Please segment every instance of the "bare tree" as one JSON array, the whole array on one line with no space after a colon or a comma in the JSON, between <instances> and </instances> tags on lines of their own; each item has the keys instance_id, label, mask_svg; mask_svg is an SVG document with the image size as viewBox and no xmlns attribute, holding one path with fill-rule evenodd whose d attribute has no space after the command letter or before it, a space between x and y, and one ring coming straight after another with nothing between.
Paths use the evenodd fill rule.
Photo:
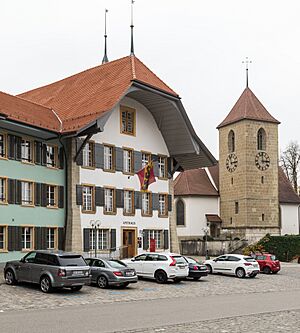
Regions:
<instances>
[{"instance_id":1,"label":"bare tree","mask_svg":"<svg viewBox=\"0 0 300 333\"><path fill-rule=\"evenodd\" d=\"M298 192L298 174L300 167L300 146L298 142L296 141L291 141L286 148L281 154L280 161L280 163L287 177L291 183L297 194Z\"/></svg>"}]
</instances>

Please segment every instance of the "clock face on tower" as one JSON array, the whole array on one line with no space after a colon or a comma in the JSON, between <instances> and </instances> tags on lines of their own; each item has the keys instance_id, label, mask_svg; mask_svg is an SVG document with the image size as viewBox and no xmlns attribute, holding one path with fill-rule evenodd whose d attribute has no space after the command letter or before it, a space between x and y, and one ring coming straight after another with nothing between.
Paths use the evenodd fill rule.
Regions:
<instances>
[{"instance_id":1,"label":"clock face on tower","mask_svg":"<svg viewBox=\"0 0 300 333\"><path fill-rule=\"evenodd\" d=\"M238 161L237 157L235 153L230 153L232 154L229 154L226 160L226 167L229 172L234 172L238 165Z\"/></svg>"},{"instance_id":2,"label":"clock face on tower","mask_svg":"<svg viewBox=\"0 0 300 333\"><path fill-rule=\"evenodd\" d=\"M258 169L262 171L264 171L269 167L270 163L270 159L267 153L265 152L260 152L256 155L255 159L255 163Z\"/></svg>"}]
</instances>

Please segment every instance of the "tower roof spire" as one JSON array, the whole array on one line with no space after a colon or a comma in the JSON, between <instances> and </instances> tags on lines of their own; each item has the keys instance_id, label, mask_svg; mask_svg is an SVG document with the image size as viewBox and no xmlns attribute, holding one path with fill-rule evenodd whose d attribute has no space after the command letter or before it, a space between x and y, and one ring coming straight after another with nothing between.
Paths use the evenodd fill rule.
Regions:
<instances>
[{"instance_id":1,"label":"tower roof spire","mask_svg":"<svg viewBox=\"0 0 300 333\"><path fill-rule=\"evenodd\" d=\"M107 15L108 9L105 9L105 25L104 42L104 55L102 60L102 64L107 63L109 61L107 55Z\"/></svg>"},{"instance_id":2,"label":"tower roof spire","mask_svg":"<svg viewBox=\"0 0 300 333\"><path fill-rule=\"evenodd\" d=\"M243 64L245 64L246 72L246 87L247 89L249 85L248 74L248 65L252 63L251 59L250 61L248 57L246 57L245 61L242 61Z\"/></svg>"},{"instance_id":3,"label":"tower roof spire","mask_svg":"<svg viewBox=\"0 0 300 333\"><path fill-rule=\"evenodd\" d=\"M134 25L133 22L133 6L135 1L133 0L131 0L131 26L130 24L131 32L131 42L130 55L134 55L134 47L133 32Z\"/></svg>"}]
</instances>

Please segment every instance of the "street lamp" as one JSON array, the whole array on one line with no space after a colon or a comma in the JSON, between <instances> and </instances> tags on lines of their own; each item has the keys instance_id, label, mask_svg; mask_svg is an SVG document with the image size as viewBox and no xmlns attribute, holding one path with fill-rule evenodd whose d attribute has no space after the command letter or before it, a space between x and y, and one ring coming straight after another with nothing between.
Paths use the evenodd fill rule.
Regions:
<instances>
[{"instance_id":1,"label":"street lamp","mask_svg":"<svg viewBox=\"0 0 300 333\"><path fill-rule=\"evenodd\" d=\"M201 229L204 231L205 237L205 258L207 261L208 257L208 252L207 243L207 239L209 228L208 226L205 227Z\"/></svg>"},{"instance_id":2,"label":"street lamp","mask_svg":"<svg viewBox=\"0 0 300 333\"><path fill-rule=\"evenodd\" d=\"M94 243L95 257L97 257L97 238L96 240L97 234L97 229L99 229L101 224L100 220L90 220L90 224L94 231Z\"/></svg>"}]
</instances>

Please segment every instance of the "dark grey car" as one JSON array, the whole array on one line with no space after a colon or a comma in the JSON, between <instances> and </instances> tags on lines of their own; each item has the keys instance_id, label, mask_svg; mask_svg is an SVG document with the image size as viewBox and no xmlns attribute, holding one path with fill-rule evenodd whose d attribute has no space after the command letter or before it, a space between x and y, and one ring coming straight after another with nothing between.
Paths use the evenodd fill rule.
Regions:
<instances>
[{"instance_id":1,"label":"dark grey car","mask_svg":"<svg viewBox=\"0 0 300 333\"><path fill-rule=\"evenodd\" d=\"M131 283L136 283L138 280L135 270L129 267L121 261L113 259L86 258L85 260L91 268L92 279L92 283L96 283L100 288L106 288L110 285L113 285L127 287Z\"/></svg>"},{"instance_id":2,"label":"dark grey car","mask_svg":"<svg viewBox=\"0 0 300 333\"><path fill-rule=\"evenodd\" d=\"M67 287L72 289L70 290L78 291L86 284L90 284L91 279L90 268L86 263L81 255L59 251L54 252L50 251L31 251L19 261L13 261L7 262L4 271L5 282L10 285L20 282L27 282L39 284L42 291L46 293L51 292L53 289Z\"/></svg>"}]
</instances>

